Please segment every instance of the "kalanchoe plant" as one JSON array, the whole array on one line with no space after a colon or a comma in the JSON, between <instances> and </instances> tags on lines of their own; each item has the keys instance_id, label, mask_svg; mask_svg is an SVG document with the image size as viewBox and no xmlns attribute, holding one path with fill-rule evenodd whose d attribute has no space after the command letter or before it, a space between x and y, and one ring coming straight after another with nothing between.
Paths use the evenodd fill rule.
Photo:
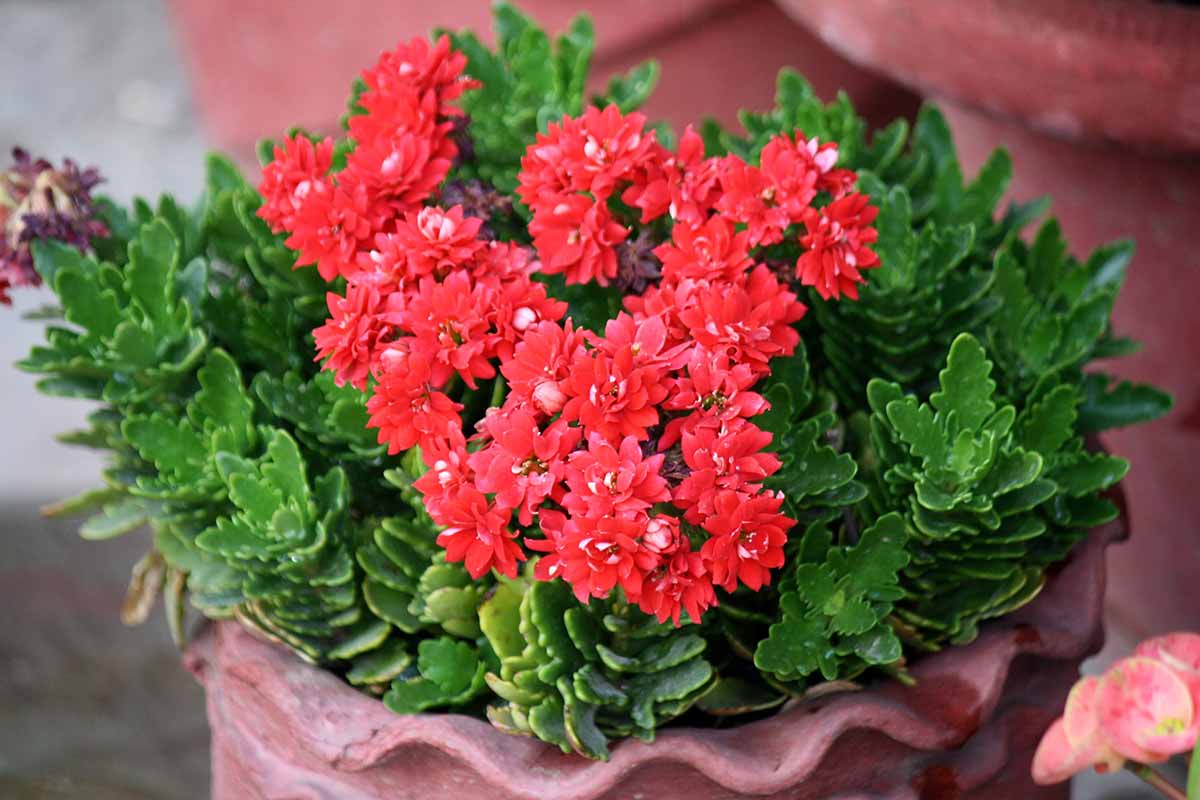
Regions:
<instances>
[{"instance_id":1,"label":"kalanchoe plant","mask_svg":"<svg viewBox=\"0 0 1200 800\"><path fill-rule=\"evenodd\" d=\"M93 172L18 169L5 197L33 211L5 223L61 302L62 320L20 366L43 375L42 391L99 401L88 428L64 440L110 451L105 487L58 505L62 513L98 508L82 535L104 539L150 524L155 548L135 570L130 607L140 613L161 587L176 636L184 637L185 598L208 618L233 618L405 713L456 709L595 759L626 735L649 739L666 722L762 714L825 683L836 688L875 673L905 679L906 658L973 639L981 623L1025 604L1086 531L1118 513L1104 496L1128 465L1087 445L1086 434L1159 416L1170 403L1159 391L1084 371L1089 361L1130 351L1108 321L1130 252L1123 244L1074 262L1050 221L1028 246L1018 237L1042 205L996 210L1010 171L1002 151L965 185L944 120L935 108L870 134L845 97L825 105L796 73L782 73L775 110L743 116L744 136L710 123L676 137L635 110L652 89L657 67L643 66L585 97L593 30L583 17L555 41L508 5L498 5L495 49L466 34L414 40L384 54L355 84L340 138L297 132L260 148L265 166L255 188L221 157L209 159L207 191L198 206L87 203Z\"/></svg>"}]
</instances>

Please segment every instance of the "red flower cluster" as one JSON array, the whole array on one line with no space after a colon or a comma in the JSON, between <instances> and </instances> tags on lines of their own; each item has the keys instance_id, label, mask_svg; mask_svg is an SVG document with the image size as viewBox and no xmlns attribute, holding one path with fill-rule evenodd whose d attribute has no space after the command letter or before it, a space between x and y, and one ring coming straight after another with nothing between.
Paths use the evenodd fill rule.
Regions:
<instances>
[{"instance_id":1,"label":"red flower cluster","mask_svg":"<svg viewBox=\"0 0 1200 800\"><path fill-rule=\"evenodd\" d=\"M753 422L769 405L754 387L771 372L771 359L792 355L800 341L794 325L807 311L794 292L761 262L762 249L790 239L806 248L797 263L797 277L825 297L855 296L862 270L875 265L873 209L853 188L854 173L836 167L837 146L796 135L772 139L756 167L736 157L705 158L699 136L689 129L675 154L663 147L640 114L622 114L614 105L551 125L525 152L517 193L533 213L528 233L539 259L519 243L491 241L481 220L455 208L424 205L447 173L456 149L448 134L458 112L449 104L472 84L461 77L464 60L443 41L434 47L417 41L385 56L364 76L368 89L358 100L367 113L351 119L352 152L343 171L330 177L333 144L289 140L263 173L264 218L328 278L346 276L346 294L329 294L330 321L315 331L318 354L338 380L369 391L370 424L393 455L418 445L427 471L414 482L441 531L437 541L476 578L492 568L512 577L529 551L540 554L535 577L567 580L582 603L620 588L627 600L660 620L697 619L717 601L716 589L761 588L781 564L789 527L781 495L763 489L781 461L767 450L773 437ZM608 322L602 335L577 329L532 273L564 274L568 283L617 281L624 263L646 290L624 297L625 311ZM478 393L492 379L493 405L471 432L463 429L460 385ZM662 241L663 220L630 239L631 228L669 217L670 239Z\"/></svg>"},{"instance_id":2,"label":"red flower cluster","mask_svg":"<svg viewBox=\"0 0 1200 800\"><path fill-rule=\"evenodd\" d=\"M705 159L702 139L689 127L676 154L661 146L640 113L622 116L614 105L602 110L590 107L578 121L567 118L538 137L523 159L518 195L534 211L530 231L547 273L564 273L569 283L596 281L605 286L617 276L617 247L630 231L612 216L609 200L619 191L622 202L641 211L641 224L669 215L676 223L674 245L661 254L665 271L678 279L706 277L714 260L729 257L728 268L737 273L749 248L782 243L793 226L803 226L805 233L795 239L806 249L795 265L801 284L814 287L824 300L844 294L856 299L862 271L878 265L878 258L868 246L878 237L871 225L877 212L864 195L853 192L855 173L836 167L837 145L785 134L772 139L763 149L758 167L734 155ZM824 191L834 200L820 209L811 204Z\"/></svg>"},{"instance_id":3,"label":"red flower cluster","mask_svg":"<svg viewBox=\"0 0 1200 800\"><path fill-rule=\"evenodd\" d=\"M335 176L329 174L333 159L333 141L328 138L316 143L303 134L296 134L274 150L274 159L264 170L260 191L265 201L258 213L276 233L288 231L287 245L298 252L297 266L315 264L323 278L352 277L361 269L364 258L376 247L376 237L394 232L395 224L429 197L446 176L459 150L450 135L460 111L451 103L476 84L462 76L467 58L451 49L448 36L433 44L420 38L383 54L375 67L362 73L366 89L357 99L365 113L350 117L350 135L355 144L344 169Z\"/></svg>"}]
</instances>

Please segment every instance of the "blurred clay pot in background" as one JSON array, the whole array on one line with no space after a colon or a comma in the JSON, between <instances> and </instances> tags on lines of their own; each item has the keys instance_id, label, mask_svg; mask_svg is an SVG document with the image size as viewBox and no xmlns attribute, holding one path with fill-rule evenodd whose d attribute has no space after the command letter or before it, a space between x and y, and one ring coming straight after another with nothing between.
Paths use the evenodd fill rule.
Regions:
<instances>
[{"instance_id":1,"label":"blurred clay pot in background","mask_svg":"<svg viewBox=\"0 0 1200 800\"><path fill-rule=\"evenodd\" d=\"M1143 352L1110 365L1121 377L1158 384L1175 395L1175 409L1168 417L1130 432L1116 431L1104 437L1109 448L1134 462L1126 485L1135 536L1129 544L1110 550L1109 618L1128 638L1139 639L1148 633L1200 626L1200 493L1195 486L1200 444L1200 250L1195 243L1200 226L1200 8L1136 0L799 0L778 0L780 6L844 56L931 97L942 105L954 133L966 173L971 174L997 145L1009 149L1015 166L1010 196L1018 201L1048 195L1077 256L1108 240L1133 237L1138 249L1114 313L1116 333L1143 341Z\"/></svg>"},{"instance_id":2,"label":"blurred clay pot in background","mask_svg":"<svg viewBox=\"0 0 1200 800\"><path fill-rule=\"evenodd\" d=\"M491 42L491 0L471 0L443 3L379 2L375 0L341 0L334 15L325 13L325 4L308 0L170 0L173 22L191 68L191 83L206 127L217 145L250 161L255 141L300 125L318 131L333 131L343 111L352 80L385 49L438 27L454 29L471 28ZM916 96L859 68L823 44L768 0L596 0L587 3L562 0L518 0L517 5L553 35L581 11L592 15L598 37L590 89L602 89L609 76L653 57L663 66L659 86L644 110L653 118L666 118L678 129L712 115L730 124L741 107L763 110L772 105L776 72L791 65L807 76L820 96L832 99L839 89L846 90L869 121L882 122L916 111Z\"/></svg>"}]
</instances>

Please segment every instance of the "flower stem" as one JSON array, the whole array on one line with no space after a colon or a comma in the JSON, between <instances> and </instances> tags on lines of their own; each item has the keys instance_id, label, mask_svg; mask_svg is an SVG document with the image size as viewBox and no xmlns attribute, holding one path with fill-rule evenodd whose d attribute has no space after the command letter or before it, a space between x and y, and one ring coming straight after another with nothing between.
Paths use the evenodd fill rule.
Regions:
<instances>
[{"instance_id":1,"label":"flower stem","mask_svg":"<svg viewBox=\"0 0 1200 800\"><path fill-rule=\"evenodd\" d=\"M1190 800L1187 796L1177 787L1153 769L1146 765L1128 761L1125 768L1170 800Z\"/></svg>"},{"instance_id":2,"label":"flower stem","mask_svg":"<svg viewBox=\"0 0 1200 800\"><path fill-rule=\"evenodd\" d=\"M498 407L502 405L507 392L507 380L501 375L497 375L493 383L491 397L489 403L490 407Z\"/></svg>"},{"instance_id":3,"label":"flower stem","mask_svg":"<svg viewBox=\"0 0 1200 800\"><path fill-rule=\"evenodd\" d=\"M1199 740L1190 756L1187 785L1187 794L1188 800L1200 800L1200 742Z\"/></svg>"}]
</instances>

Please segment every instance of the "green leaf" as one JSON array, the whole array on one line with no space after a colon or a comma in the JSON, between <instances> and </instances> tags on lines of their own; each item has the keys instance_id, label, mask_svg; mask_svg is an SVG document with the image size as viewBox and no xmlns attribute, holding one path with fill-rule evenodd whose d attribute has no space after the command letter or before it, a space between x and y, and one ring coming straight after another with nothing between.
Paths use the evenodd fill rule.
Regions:
<instances>
[{"instance_id":1,"label":"green leaf","mask_svg":"<svg viewBox=\"0 0 1200 800\"><path fill-rule=\"evenodd\" d=\"M89 518L80 528L81 538L94 541L113 538L135 530L148 522L155 512L156 506L139 498L127 498L116 503L105 505L101 514Z\"/></svg>"},{"instance_id":2,"label":"green leaf","mask_svg":"<svg viewBox=\"0 0 1200 800\"><path fill-rule=\"evenodd\" d=\"M721 677L715 683L712 689L697 701L697 707L706 713L716 716L735 716L765 710L779 706L787 699L787 695L776 691L762 684L735 677Z\"/></svg>"},{"instance_id":3,"label":"green leaf","mask_svg":"<svg viewBox=\"0 0 1200 800\"><path fill-rule=\"evenodd\" d=\"M206 188L210 195L214 195L242 188L246 183L236 165L229 158L217 153L209 153L205 160L205 180Z\"/></svg>"},{"instance_id":4,"label":"green leaf","mask_svg":"<svg viewBox=\"0 0 1200 800\"><path fill-rule=\"evenodd\" d=\"M1064 493L1074 498L1106 489L1122 479L1129 470L1129 462L1120 458L1099 453L1081 453L1070 462L1054 471L1052 478Z\"/></svg>"},{"instance_id":5,"label":"green leaf","mask_svg":"<svg viewBox=\"0 0 1200 800\"><path fill-rule=\"evenodd\" d=\"M168 224L159 218L141 228L138 238L129 245L129 265L126 270L128 287L132 300L148 318L154 321L156 329L169 322L170 309L174 307L174 283L179 264L179 248L176 238Z\"/></svg>"},{"instance_id":6,"label":"green leaf","mask_svg":"<svg viewBox=\"0 0 1200 800\"><path fill-rule=\"evenodd\" d=\"M232 357L224 350L216 348L209 352L205 366L198 371L198 379L201 387L189 409L189 415L196 426L202 427L208 424L227 429L232 433L237 444L236 452L241 453L248 447L251 427L253 420L253 405L243 387L240 371Z\"/></svg>"},{"instance_id":7,"label":"green leaf","mask_svg":"<svg viewBox=\"0 0 1200 800\"><path fill-rule=\"evenodd\" d=\"M888 627L882 620L891 612L893 603L904 595L898 584L900 571L908 565L910 557L906 550L907 534L904 520L898 513L885 515L864 532L855 546L828 548L823 563L801 563L795 570L794 590L782 591L780 597L781 620L769 628L768 637L759 643L754 656L756 666L785 680L802 678L819 670L826 680L840 677L839 658L845 652L878 652L884 656L892 654L893 649L881 645L879 634L868 636L877 626ZM828 535L818 527L809 529L805 537L805 552L820 550L808 546L809 540L817 538L828 542ZM860 646L865 642L875 643L876 650Z\"/></svg>"},{"instance_id":8,"label":"green leaf","mask_svg":"<svg viewBox=\"0 0 1200 800\"><path fill-rule=\"evenodd\" d=\"M381 684L393 680L412 664L412 658L406 642L398 638L391 638L377 648L355 658L351 669L347 672L346 679L355 686Z\"/></svg>"},{"instance_id":9,"label":"green leaf","mask_svg":"<svg viewBox=\"0 0 1200 800\"><path fill-rule=\"evenodd\" d=\"M900 400L894 400L886 405L887 417L901 438L908 446L913 455L923 459L931 466L939 466L945 463L948 454L944 434L936 422L934 413L928 405L919 404L913 397L907 397Z\"/></svg>"},{"instance_id":10,"label":"green leaf","mask_svg":"<svg viewBox=\"0 0 1200 800\"><path fill-rule=\"evenodd\" d=\"M35 239L30 242L30 249L33 256L35 269L45 283L51 287L57 286L57 277L59 272L65 269L85 274L96 271L95 263L83 256L78 250L55 239Z\"/></svg>"},{"instance_id":11,"label":"green leaf","mask_svg":"<svg viewBox=\"0 0 1200 800\"><path fill-rule=\"evenodd\" d=\"M73 269L59 269L56 275L55 289L63 303L66 319L84 328L93 335L105 339L110 338L123 318L123 314L114 291L101 288L95 274L88 275Z\"/></svg>"},{"instance_id":12,"label":"green leaf","mask_svg":"<svg viewBox=\"0 0 1200 800\"><path fill-rule=\"evenodd\" d=\"M1029 406L1018 418L1016 431L1017 441L1025 448L1048 456L1056 452L1075 435L1074 426L1077 414L1076 410L1079 400L1078 390L1070 384L1063 384L1053 389L1040 400Z\"/></svg>"},{"instance_id":13,"label":"green leaf","mask_svg":"<svg viewBox=\"0 0 1200 800\"><path fill-rule=\"evenodd\" d=\"M1086 375L1083 385L1085 396L1080 406L1077 427L1082 433L1094 433L1113 428L1122 427L1160 418L1170 411L1174 402L1170 395L1152 386L1124 381L1119 382L1110 390L1111 377L1102 373Z\"/></svg>"},{"instance_id":14,"label":"green leaf","mask_svg":"<svg viewBox=\"0 0 1200 800\"><path fill-rule=\"evenodd\" d=\"M480 627L497 655L502 659L520 655L526 643L520 631L519 608L525 593L514 583L501 583L487 600L480 607L478 612Z\"/></svg>"},{"instance_id":15,"label":"green leaf","mask_svg":"<svg viewBox=\"0 0 1200 800\"><path fill-rule=\"evenodd\" d=\"M476 672L480 665L479 660L473 649L465 643L444 637L422 641L418 647L418 667L422 676L434 682L448 695L456 695L468 689Z\"/></svg>"},{"instance_id":16,"label":"green leaf","mask_svg":"<svg viewBox=\"0 0 1200 800\"><path fill-rule=\"evenodd\" d=\"M596 723L596 706L584 702L577 698L567 677L558 678L558 688L563 697L565 706L563 718L567 737L575 753L597 760L607 760L609 756L607 739Z\"/></svg>"},{"instance_id":17,"label":"green leaf","mask_svg":"<svg viewBox=\"0 0 1200 800\"><path fill-rule=\"evenodd\" d=\"M262 475L278 489L285 498L289 498L304 506L308 501L309 494L304 461L301 456L295 439L284 431L276 429L268 445L269 460L262 465Z\"/></svg>"},{"instance_id":18,"label":"green leaf","mask_svg":"<svg viewBox=\"0 0 1200 800\"><path fill-rule=\"evenodd\" d=\"M446 703L452 699L436 682L422 678L405 680L395 680L383 698L384 705L395 714L415 714Z\"/></svg>"},{"instance_id":19,"label":"green leaf","mask_svg":"<svg viewBox=\"0 0 1200 800\"><path fill-rule=\"evenodd\" d=\"M868 595L895 584L900 570L907 566L910 557L906 550L907 534L903 518L898 513L890 513L883 516L863 532L857 544L844 550L844 565L840 563L835 552L833 563L839 564L856 590Z\"/></svg>"},{"instance_id":20,"label":"green leaf","mask_svg":"<svg viewBox=\"0 0 1200 800\"><path fill-rule=\"evenodd\" d=\"M376 619L365 619L348 630L346 638L342 640L339 645L329 651L327 657L333 660L348 660L360 655L371 652L383 644L389 635L390 627L387 622Z\"/></svg>"},{"instance_id":21,"label":"green leaf","mask_svg":"<svg viewBox=\"0 0 1200 800\"><path fill-rule=\"evenodd\" d=\"M1084 300L1096 293L1109 291L1116 292L1123 285L1127 269L1134 255L1135 245L1130 241L1118 241L1099 247L1090 255L1085 265L1089 278L1084 294Z\"/></svg>"},{"instance_id":22,"label":"green leaf","mask_svg":"<svg viewBox=\"0 0 1200 800\"><path fill-rule=\"evenodd\" d=\"M693 635L674 635L656 642L652 644L633 656L624 656L602 644L596 646L596 653L608 667L619 672L647 673L671 668L695 658L705 651L706 643L701 637Z\"/></svg>"},{"instance_id":23,"label":"green leaf","mask_svg":"<svg viewBox=\"0 0 1200 800\"><path fill-rule=\"evenodd\" d=\"M657 84L660 72L660 67L657 61L649 60L635 67L625 74L611 78L603 95L594 98L594 104L602 108L610 104L616 104L622 113L630 113L643 105Z\"/></svg>"},{"instance_id":24,"label":"green leaf","mask_svg":"<svg viewBox=\"0 0 1200 800\"><path fill-rule=\"evenodd\" d=\"M419 618L410 611L411 595L368 577L362 583L364 601L374 614L387 621L406 633L413 634L427 626Z\"/></svg>"},{"instance_id":25,"label":"green leaf","mask_svg":"<svg viewBox=\"0 0 1200 800\"><path fill-rule=\"evenodd\" d=\"M990 377L992 365L979 341L969 334L964 333L956 337L950 348L946 368L938 374L941 390L930 395L930 402L943 419L954 412L961 429L977 430L996 408L993 398L996 384Z\"/></svg>"},{"instance_id":26,"label":"green leaf","mask_svg":"<svg viewBox=\"0 0 1200 800\"><path fill-rule=\"evenodd\" d=\"M169 472L184 480L196 480L201 474L206 449L202 440L186 419L179 419L173 423L165 414L156 414L148 417L130 417L120 426L123 434L145 459L154 463L160 471Z\"/></svg>"},{"instance_id":27,"label":"green leaf","mask_svg":"<svg viewBox=\"0 0 1200 800\"><path fill-rule=\"evenodd\" d=\"M994 215L994 210L1007 189L1012 175L1011 159L1005 150L997 149L991 153L974 182L967 187L953 217L957 221L968 223L991 220Z\"/></svg>"},{"instance_id":28,"label":"green leaf","mask_svg":"<svg viewBox=\"0 0 1200 800\"><path fill-rule=\"evenodd\" d=\"M823 620L806 616L797 599L785 604L781 601L784 616L780 622L771 626L768 637L759 642L754 655L754 664L760 670L784 676L806 676L820 669L831 675L836 675L835 656L826 632L826 625Z\"/></svg>"},{"instance_id":29,"label":"green leaf","mask_svg":"<svg viewBox=\"0 0 1200 800\"><path fill-rule=\"evenodd\" d=\"M78 495L43 506L40 510L41 515L51 518L76 514L120 498L124 494L121 490L108 487L88 490Z\"/></svg>"},{"instance_id":30,"label":"green leaf","mask_svg":"<svg viewBox=\"0 0 1200 800\"><path fill-rule=\"evenodd\" d=\"M230 500L236 505L251 522L264 527L270 525L276 511L283 506L284 498L278 490L255 473L247 471L230 474L227 479Z\"/></svg>"}]
</instances>

